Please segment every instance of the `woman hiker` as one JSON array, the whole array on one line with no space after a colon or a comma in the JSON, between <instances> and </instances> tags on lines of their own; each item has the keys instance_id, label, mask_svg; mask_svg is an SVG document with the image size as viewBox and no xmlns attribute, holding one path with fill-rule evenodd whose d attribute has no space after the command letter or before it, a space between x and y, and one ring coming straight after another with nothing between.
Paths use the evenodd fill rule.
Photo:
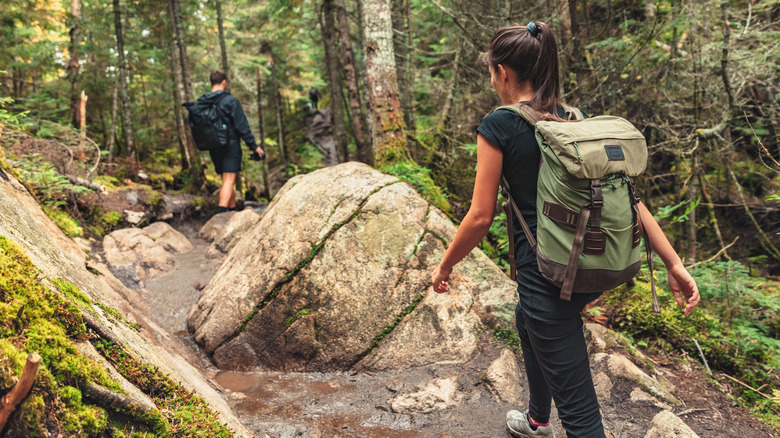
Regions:
<instances>
[{"instance_id":1,"label":"woman hiker","mask_svg":"<svg viewBox=\"0 0 780 438\"><path fill-rule=\"evenodd\" d=\"M560 298L560 290L540 274L534 253L524 234L520 232L515 234L516 259L519 300L516 310L516 324L522 343L522 352L529 384L530 400L524 412L513 410L507 413L507 428L516 437L554 437L554 432L549 423L551 400L555 400L561 422L569 437L605 437L599 406L593 384L582 326L581 312L585 305L598 297L601 293L575 293L568 302ZM493 219L500 179L503 173L509 184L510 192L535 236L536 233L536 192L540 155L532 126L512 110L498 110L486 116L477 130L477 170L471 207L437 268L432 273L433 290L438 293L448 292L448 280L454 265L464 258L486 235ZM549 26L542 22L533 22L525 26L515 25L497 29L484 56L489 68L491 83L504 105L523 102L540 112L566 117L559 100L558 57L556 42ZM668 270L668 283L677 302L687 317L701 300L696 284L647 208L640 202L639 207L644 230Z\"/></svg>"}]
</instances>

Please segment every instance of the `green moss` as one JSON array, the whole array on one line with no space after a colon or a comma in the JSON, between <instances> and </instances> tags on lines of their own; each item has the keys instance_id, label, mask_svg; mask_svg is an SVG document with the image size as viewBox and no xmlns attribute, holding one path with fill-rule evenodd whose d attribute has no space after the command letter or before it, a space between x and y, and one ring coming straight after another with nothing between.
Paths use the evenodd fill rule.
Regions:
<instances>
[{"instance_id":1,"label":"green moss","mask_svg":"<svg viewBox=\"0 0 780 438\"><path fill-rule=\"evenodd\" d=\"M163 414L159 419L148 418L147 421L154 421L154 431L159 434L177 436L193 436L232 437L231 431L225 425L219 422L219 417L208 406L204 401L154 367L146 364L136 359L117 345L109 341L100 340L95 343L95 347L110 361L123 376L151 397ZM170 418L170 424L163 419Z\"/></svg>"},{"instance_id":2,"label":"green moss","mask_svg":"<svg viewBox=\"0 0 780 438\"><path fill-rule=\"evenodd\" d=\"M433 205L448 214L452 210L446 196L439 187L435 184L430 175L431 171L429 169L422 167L411 161L404 161L395 163L389 166L382 167L381 171L395 176L411 185L416 191Z\"/></svg>"},{"instance_id":3,"label":"green moss","mask_svg":"<svg viewBox=\"0 0 780 438\"><path fill-rule=\"evenodd\" d=\"M81 237L84 232L78 221L73 218L66 212L54 207L49 207L44 205L43 209L49 218L53 220L58 227L67 235L70 237Z\"/></svg>"},{"instance_id":4,"label":"green moss","mask_svg":"<svg viewBox=\"0 0 780 438\"><path fill-rule=\"evenodd\" d=\"M95 302L94 304L102 310L106 314L110 316L116 320L125 324L137 331L140 331L140 325L136 324L129 321L125 318L115 309L111 307L101 303Z\"/></svg>"},{"instance_id":5,"label":"green moss","mask_svg":"<svg viewBox=\"0 0 780 438\"><path fill-rule=\"evenodd\" d=\"M103 214L102 222L110 226L110 227L114 227L120 223L123 219L123 214L115 211L111 211Z\"/></svg>"},{"instance_id":6,"label":"green moss","mask_svg":"<svg viewBox=\"0 0 780 438\"><path fill-rule=\"evenodd\" d=\"M28 352L38 352L42 359L31 394L20 406L9 426L9 436L44 436L53 431L59 431L68 436L105 436L112 427L109 421L111 414L100 408L85 402L78 388L94 383L116 392L122 391L120 385L109 377L107 371L101 366L81 355L75 347L73 342L85 340L87 332L78 307L88 308L91 300L72 283L62 279L50 280L54 288L50 289L44 285L42 276L20 248L4 236L0 236L0 381L6 389L14 377L20 375ZM168 423L160 414L156 420L136 413L122 413L118 422L124 424L148 423L155 430L160 430L159 423ZM136 430L147 431L149 427L138 425Z\"/></svg>"},{"instance_id":7,"label":"green moss","mask_svg":"<svg viewBox=\"0 0 780 438\"><path fill-rule=\"evenodd\" d=\"M163 198L162 192L154 190L150 187L144 187L145 201L152 209L156 209L159 205Z\"/></svg>"},{"instance_id":8,"label":"green moss","mask_svg":"<svg viewBox=\"0 0 780 438\"><path fill-rule=\"evenodd\" d=\"M285 322L285 327L289 328L293 323L302 317L305 316L316 313L307 309L302 309L292 316L288 318Z\"/></svg>"},{"instance_id":9,"label":"green moss","mask_svg":"<svg viewBox=\"0 0 780 438\"><path fill-rule=\"evenodd\" d=\"M378 334L375 337L371 342L368 347L359 357L358 361L362 359L368 355L381 341L385 337L394 330L394 329L403 319L407 315L414 311L418 304L423 300L424 296L423 294L419 294L417 298L399 315L394 320L390 325L385 328Z\"/></svg>"},{"instance_id":10,"label":"green moss","mask_svg":"<svg viewBox=\"0 0 780 438\"><path fill-rule=\"evenodd\" d=\"M105 186L107 190L112 190L124 185L117 177L106 175L98 175L93 178L93 182Z\"/></svg>"}]
</instances>

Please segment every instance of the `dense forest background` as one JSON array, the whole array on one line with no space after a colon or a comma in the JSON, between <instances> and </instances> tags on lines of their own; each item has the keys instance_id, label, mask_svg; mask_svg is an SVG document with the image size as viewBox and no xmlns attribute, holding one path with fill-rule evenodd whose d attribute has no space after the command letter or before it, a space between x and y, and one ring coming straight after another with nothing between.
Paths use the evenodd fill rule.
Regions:
<instances>
[{"instance_id":1,"label":"dense forest background","mask_svg":"<svg viewBox=\"0 0 780 438\"><path fill-rule=\"evenodd\" d=\"M557 33L565 100L591 114L614 114L628 118L646 135L650 149L649 169L640 181L643 201L654 211L687 265L696 268L703 290L714 300L722 322L704 318L689 330L734 330L741 333L734 345L717 345L723 340L714 336L703 349L721 366L754 387L744 399L752 403L777 386L780 326L777 288L751 279L780 277L780 8L776 0L570 0L566 1L454 0L164 0L5 0L0 11L0 123L4 140L26 141L37 154L10 157L27 175L51 210L78 218L88 208L74 200L86 182L96 182L112 187L132 182L148 184L155 189L208 193L218 185L207 154L200 155L193 145L182 104L209 90L208 74L217 68L228 72L230 91L237 96L269 158L261 163L247 162L240 186L247 200L269 200L289 177L325 166L323 153L306 139L310 87L324 95L319 106L331 110L338 161L359 160L405 179L456 221L468 211L474 177L476 129L482 117L500 103L491 87L487 66L478 60L497 27L517 22L546 21ZM498 263L506 266L505 218L500 214L481 248ZM47 164L46 149L66 156L72 178L60 182ZM632 335L659 329L657 323L638 324ZM686 333L662 333L672 342L685 343ZM777 396L762 412L777 416Z\"/></svg>"}]
</instances>

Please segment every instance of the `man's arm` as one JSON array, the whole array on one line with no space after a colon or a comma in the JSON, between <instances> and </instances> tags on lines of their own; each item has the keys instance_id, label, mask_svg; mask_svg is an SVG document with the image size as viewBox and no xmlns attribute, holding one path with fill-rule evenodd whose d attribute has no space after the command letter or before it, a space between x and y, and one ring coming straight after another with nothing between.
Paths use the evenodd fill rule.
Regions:
<instances>
[{"instance_id":1,"label":"man's arm","mask_svg":"<svg viewBox=\"0 0 780 438\"><path fill-rule=\"evenodd\" d=\"M249 126L248 121L238 99L235 99L231 107L231 117L233 121L235 131L238 133L239 137L243 139L246 144L251 150L255 151L259 148ZM264 151L260 150L258 154L262 157Z\"/></svg>"}]
</instances>

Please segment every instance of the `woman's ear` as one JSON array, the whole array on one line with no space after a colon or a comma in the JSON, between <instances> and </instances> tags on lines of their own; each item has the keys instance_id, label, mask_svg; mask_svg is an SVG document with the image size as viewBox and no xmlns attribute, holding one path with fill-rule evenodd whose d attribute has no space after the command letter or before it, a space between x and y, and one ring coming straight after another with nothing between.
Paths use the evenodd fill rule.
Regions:
<instances>
[{"instance_id":1,"label":"woman's ear","mask_svg":"<svg viewBox=\"0 0 780 438\"><path fill-rule=\"evenodd\" d=\"M508 80L508 76L507 71L503 65L502 64L498 64L496 71L498 79L502 82L502 83L507 81Z\"/></svg>"}]
</instances>

